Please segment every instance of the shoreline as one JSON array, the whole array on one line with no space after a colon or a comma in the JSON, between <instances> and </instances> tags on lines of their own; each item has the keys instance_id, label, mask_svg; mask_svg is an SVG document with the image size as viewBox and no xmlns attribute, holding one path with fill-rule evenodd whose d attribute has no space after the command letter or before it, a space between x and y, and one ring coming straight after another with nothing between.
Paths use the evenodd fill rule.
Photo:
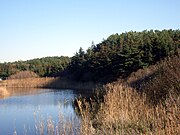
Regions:
<instances>
[{"instance_id":1,"label":"shoreline","mask_svg":"<svg viewBox=\"0 0 180 135\"><path fill-rule=\"evenodd\" d=\"M9 97L10 95L10 94L5 87L0 87L0 99L3 98Z\"/></svg>"},{"instance_id":2,"label":"shoreline","mask_svg":"<svg viewBox=\"0 0 180 135\"><path fill-rule=\"evenodd\" d=\"M83 90L95 90L98 85L92 82L78 82L70 80L68 80L61 78L47 77L43 77L45 78L32 78L18 79L4 80L0 82L0 87L9 88L47 88L62 89L66 89Z\"/></svg>"}]
</instances>

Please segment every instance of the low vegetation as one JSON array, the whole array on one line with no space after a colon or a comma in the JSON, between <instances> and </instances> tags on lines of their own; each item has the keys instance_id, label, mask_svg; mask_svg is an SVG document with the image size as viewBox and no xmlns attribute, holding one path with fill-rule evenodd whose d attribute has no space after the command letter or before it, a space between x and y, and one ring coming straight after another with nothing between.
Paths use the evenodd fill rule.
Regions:
<instances>
[{"instance_id":1,"label":"low vegetation","mask_svg":"<svg viewBox=\"0 0 180 135\"><path fill-rule=\"evenodd\" d=\"M19 88L40 88L45 87L52 82L55 81L56 78L52 78L48 77L50 78L29 78L19 79L15 79L5 80L0 83L0 86L4 87Z\"/></svg>"},{"instance_id":2,"label":"low vegetation","mask_svg":"<svg viewBox=\"0 0 180 135\"><path fill-rule=\"evenodd\" d=\"M19 71L21 72L17 72L17 73L12 75L8 77L9 80L16 79L20 79L31 78L35 78L40 77L38 75L31 71Z\"/></svg>"},{"instance_id":3,"label":"low vegetation","mask_svg":"<svg viewBox=\"0 0 180 135\"><path fill-rule=\"evenodd\" d=\"M95 90L98 85L92 82L79 82L71 81L59 78L49 77L45 78L46 77L42 78L32 78L14 79L5 80L1 82L0 81L0 86L6 88L6 87L9 88L44 88L67 89L82 90L83 87L83 91L90 91L90 93L92 93L94 89Z\"/></svg>"},{"instance_id":4,"label":"low vegetation","mask_svg":"<svg viewBox=\"0 0 180 135\"><path fill-rule=\"evenodd\" d=\"M158 102L161 102L171 94L180 95L180 53L176 55L171 57L168 57L162 61L161 60L158 64L151 66L151 67L144 70L136 71L138 72L134 73L130 76L129 76L127 80L130 85L138 90L147 94L149 98L149 102L153 103L154 104L158 104Z\"/></svg>"},{"instance_id":5,"label":"low vegetation","mask_svg":"<svg viewBox=\"0 0 180 135\"><path fill-rule=\"evenodd\" d=\"M133 73L133 78L131 75L131 80L136 80L137 88L133 83L133 88L128 86L130 84L116 82L107 84L105 87L106 93L103 98L103 102L97 102L97 100L93 101L93 98L89 101L77 100L78 104L81 115L83 120L82 121L81 130L83 130L83 134L92 134L123 135L132 134L136 135L142 134L157 135L161 134L174 135L178 135L180 132L180 83L180 76L179 72L180 66L180 56L173 56L175 57L168 58L155 65L148 70L142 71L141 69L141 73L147 71L148 80L146 77L143 78L139 76L145 76L144 74L140 75L137 73ZM141 79L141 81L138 80Z\"/></svg>"},{"instance_id":6,"label":"low vegetation","mask_svg":"<svg viewBox=\"0 0 180 135\"><path fill-rule=\"evenodd\" d=\"M85 110L81 111L83 120L81 126L84 134L93 134L122 135L133 134L137 135L142 134L154 134L152 135L159 134L177 135L180 131L180 97L172 95L163 102L156 106L149 106L146 101L146 95L139 95L136 90L120 85L114 85L110 84L106 86L107 93L104 97L104 102L100 104L99 112L94 116L91 108L88 103ZM83 107L80 100L79 102L80 108L84 108ZM96 106L96 102L95 105L91 102L92 106Z\"/></svg>"},{"instance_id":7,"label":"low vegetation","mask_svg":"<svg viewBox=\"0 0 180 135\"><path fill-rule=\"evenodd\" d=\"M0 87L0 99L3 98L5 98L9 96L10 94L7 90L6 88L2 87Z\"/></svg>"}]
</instances>

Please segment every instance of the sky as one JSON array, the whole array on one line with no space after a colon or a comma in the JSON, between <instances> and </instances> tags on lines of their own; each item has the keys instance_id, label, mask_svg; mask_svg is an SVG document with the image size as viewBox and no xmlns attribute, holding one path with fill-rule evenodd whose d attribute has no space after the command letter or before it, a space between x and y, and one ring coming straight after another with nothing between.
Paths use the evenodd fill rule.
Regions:
<instances>
[{"instance_id":1,"label":"sky","mask_svg":"<svg viewBox=\"0 0 180 135\"><path fill-rule=\"evenodd\" d=\"M92 45L92 41L96 44L100 43L104 39L105 39L112 34L133 31L138 31L154 29L162 30L163 29L180 29L180 0L0 0L0 63L5 62L9 62L51 56L73 56L79 49L81 47L85 50Z\"/></svg>"}]
</instances>

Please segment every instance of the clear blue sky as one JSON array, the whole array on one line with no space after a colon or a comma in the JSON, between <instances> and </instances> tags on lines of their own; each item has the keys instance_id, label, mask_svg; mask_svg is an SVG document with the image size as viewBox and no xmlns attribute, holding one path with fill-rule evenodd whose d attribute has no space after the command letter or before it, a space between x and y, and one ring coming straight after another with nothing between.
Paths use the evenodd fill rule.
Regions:
<instances>
[{"instance_id":1,"label":"clear blue sky","mask_svg":"<svg viewBox=\"0 0 180 135\"><path fill-rule=\"evenodd\" d=\"M50 56L59 56L63 55L72 56L81 46L85 50L91 46L92 40L96 44L102 41L103 37L105 39L110 35L116 33L120 33L131 30L136 31L155 29L179 29L180 25L180 0L0 0L0 62L9 61L25 60L34 58Z\"/></svg>"}]
</instances>

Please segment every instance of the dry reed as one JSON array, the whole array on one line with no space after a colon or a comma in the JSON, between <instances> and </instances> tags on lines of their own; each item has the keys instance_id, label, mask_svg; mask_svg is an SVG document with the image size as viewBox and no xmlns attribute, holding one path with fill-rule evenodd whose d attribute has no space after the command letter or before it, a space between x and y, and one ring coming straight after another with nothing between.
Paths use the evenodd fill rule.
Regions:
<instances>
[{"instance_id":1,"label":"dry reed","mask_svg":"<svg viewBox=\"0 0 180 135\"><path fill-rule=\"evenodd\" d=\"M57 122L56 120L55 122L51 116L50 116L45 120L43 119L46 119L41 116L37 116L41 114L38 114L36 111L35 116L35 124L36 134L41 135L78 135L80 134L80 130L79 126L80 122L77 118L77 117L72 118L68 117L68 118L63 115L60 112L59 114Z\"/></svg>"},{"instance_id":2,"label":"dry reed","mask_svg":"<svg viewBox=\"0 0 180 135\"><path fill-rule=\"evenodd\" d=\"M166 134L167 135L178 135L180 132L180 97L176 97L172 95L163 103L156 106L149 106L146 102L146 95L141 95L131 88L125 87L120 84L118 85L108 84L106 87L107 93L104 97L104 102L100 104L100 108L97 114L92 118L92 112L91 108L88 103L84 105L87 107L83 110L84 103L82 106L82 101L78 101L83 121L81 127L82 134L88 134L88 135L92 134L119 135L127 135L131 134L138 135L140 134L145 135L147 134L152 135Z\"/></svg>"},{"instance_id":3,"label":"dry reed","mask_svg":"<svg viewBox=\"0 0 180 135\"><path fill-rule=\"evenodd\" d=\"M1 82L1 86L18 88L33 88L44 87L48 84L55 80L57 78L26 78L24 79L17 79L5 80Z\"/></svg>"},{"instance_id":4,"label":"dry reed","mask_svg":"<svg viewBox=\"0 0 180 135\"><path fill-rule=\"evenodd\" d=\"M96 84L92 82L77 82L69 80L65 80L61 78L45 77L47 78L31 78L15 79L5 80L0 82L0 86L4 87L19 88L56 88L67 89L82 90L91 91L96 88Z\"/></svg>"},{"instance_id":5,"label":"dry reed","mask_svg":"<svg viewBox=\"0 0 180 135\"><path fill-rule=\"evenodd\" d=\"M79 109L80 121L75 118L67 119L63 114L59 114L58 122L54 122L50 116L45 120L40 118L40 120L36 122L35 126L38 134L42 135L46 134L51 135L97 135L101 134L108 135L140 135L178 135L180 132L180 97L177 95L171 95L162 103L155 106L150 106L147 103L147 99L145 94L140 94L135 90L121 84L108 84L104 87L106 88L106 93L104 96L104 102L94 102L92 98L88 103L85 99L77 100L77 104Z\"/></svg>"},{"instance_id":6,"label":"dry reed","mask_svg":"<svg viewBox=\"0 0 180 135\"><path fill-rule=\"evenodd\" d=\"M0 98L5 98L9 96L10 96L10 94L5 87L0 87Z\"/></svg>"}]
</instances>

